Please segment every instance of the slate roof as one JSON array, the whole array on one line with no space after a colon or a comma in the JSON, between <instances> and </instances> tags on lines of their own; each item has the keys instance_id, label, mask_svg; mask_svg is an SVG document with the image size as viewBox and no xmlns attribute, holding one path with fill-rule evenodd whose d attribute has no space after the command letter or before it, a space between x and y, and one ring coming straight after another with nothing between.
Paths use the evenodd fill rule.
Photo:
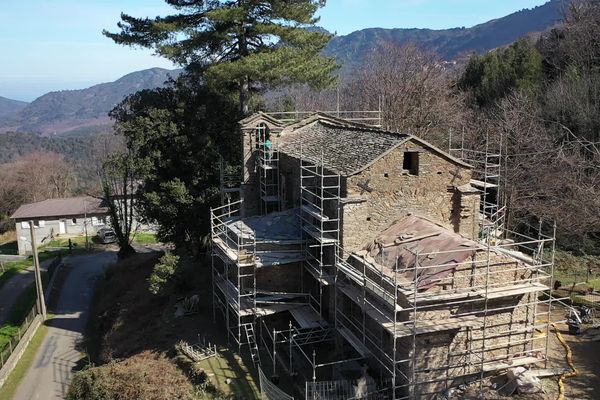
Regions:
<instances>
[{"instance_id":1,"label":"slate roof","mask_svg":"<svg viewBox=\"0 0 600 400\"><path fill-rule=\"evenodd\" d=\"M109 211L104 205L102 199L89 196L83 197L49 199L39 202L21 205L13 214L10 218L17 219L36 219L52 217L79 216L86 214L90 215L99 214L105 214Z\"/></svg>"},{"instance_id":2,"label":"slate roof","mask_svg":"<svg viewBox=\"0 0 600 400\"><path fill-rule=\"evenodd\" d=\"M345 176L349 176L357 173L371 165L378 159L409 139L410 135L397 133L393 133L371 128L332 124L323 120L317 120L311 124L300 128L288 136L282 135L279 151L289 155L316 163L323 161L324 165L335 173Z\"/></svg>"},{"instance_id":3,"label":"slate roof","mask_svg":"<svg viewBox=\"0 0 600 400\"><path fill-rule=\"evenodd\" d=\"M249 128L262 121L276 124L281 131L277 133L278 139L278 150L295 158L300 158L315 163L323 162L326 168L337 174L344 176L350 176L359 173L393 150L401 144L409 140L447 160L462 167L472 169L472 166L425 141L410 134L386 131L371 125L340 118L321 112L316 112L299 121L283 124L267 114L259 112L240 121L241 128Z\"/></svg>"}]
</instances>

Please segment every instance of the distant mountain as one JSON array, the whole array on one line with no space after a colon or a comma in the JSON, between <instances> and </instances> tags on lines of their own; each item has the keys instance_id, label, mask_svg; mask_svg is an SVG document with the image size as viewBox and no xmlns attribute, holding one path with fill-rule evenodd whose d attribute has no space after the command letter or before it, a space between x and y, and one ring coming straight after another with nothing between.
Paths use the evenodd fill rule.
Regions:
<instances>
[{"instance_id":1,"label":"distant mountain","mask_svg":"<svg viewBox=\"0 0 600 400\"><path fill-rule=\"evenodd\" d=\"M0 131L22 131L46 134L66 132L94 126L110 125L110 120L107 115L110 110L128 95L140 90L161 87L171 77L176 77L181 70L170 70L159 68L153 68L128 74L113 82L98 84L86 89L51 92L38 98L18 111L10 114L6 114L0 118Z\"/></svg>"},{"instance_id":2,"label":"distant mountain","mask_svg":"<svg viewBox=\"0 0 600 400\"><path fill-rule=\"evenodd\" d=\"M0 96L0 117L9 114L17 112L21 110L29 104L26 102L15 100L10 99Z\"/></svg>"},{"instance_id":3,"label":"distant mountain","mask_svg":"<svg viewBox=\"0 0 600 400\"><path fill-rule=\"evenodd\" d=\"M344 36L338 36L333 38L325 50L325 55L336 56L339 62L343 63L343 72L349 72L359 65L372 50L382 43L391 42L401 44L409 42L413 42L424 48L436 51L443 59L450 61L458 59L474 52L481 53L509 44L524 36L534 33L545 31L561 22L567 0L552 0L545 4L531 9L524 9L504 17L496 19L468 28L457 28L440 30L424 29L391 29L373 28L357 31Z\"/></svg>"}]
</instances>

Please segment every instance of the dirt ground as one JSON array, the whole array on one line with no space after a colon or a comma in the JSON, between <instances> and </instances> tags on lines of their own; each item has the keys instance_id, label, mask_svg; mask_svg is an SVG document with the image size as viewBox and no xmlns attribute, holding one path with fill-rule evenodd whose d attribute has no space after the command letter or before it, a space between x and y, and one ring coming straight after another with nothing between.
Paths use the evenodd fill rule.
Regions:
<instances>
[{"instance_id":1,"label":"dirt ground","mask_svg":"<svg viewBox=\"0 0 600 400\"><path fill-rule=\"evenodd\" d=\"M576 376L565 379L565 397L568 399L578 400L585 399L600 399L600 341L593 341L586 337L585 332L579 335L575 335L569 334L567 325L560 322L557 326L563 337L571 349L573 362L578 372ZM556 334L551 329L548 352L549 367L553 368L560 367L568 368L565 358L565 350L563 346L557 338ZM557 379L547 379L544 381L548 399L555 399L558 393L558 388ZM568 312L565 308L558 307L553 310L552 317L552 321L564 320ZM600 322L600 318L596 318L596 322Z\"/></svg>"},{"instance_id":2,"label":"dirt ground","mask_svg":"<svg viewBox=\"0 0 600 400\"><path fill-rule=\"evenodd\" d=\"M162 360L176 364L173 354L176 343L182 339L193 345L201 341L218 346L218 356L202 362L200 366L213 384L229 398L238 400L252 400L258 397L258 390L248 365L252 366L230 350L220 321L214 322L213 317L209 266L199 261L193 277L195 290L187 295L198 295L200 300L197 314L176 318L174 304L178 299L172 296L167 298L151 295L148 289L148 277L159 256L156 252L137 255L111 269L98 289L101 294L96 300L94 310L95 315L94 324L90 328L102 336L95 340L100 343L93 358L100 364L105 364L115 360L142 359L151 365L158 355Z\"/></svg>"}]
</instances>

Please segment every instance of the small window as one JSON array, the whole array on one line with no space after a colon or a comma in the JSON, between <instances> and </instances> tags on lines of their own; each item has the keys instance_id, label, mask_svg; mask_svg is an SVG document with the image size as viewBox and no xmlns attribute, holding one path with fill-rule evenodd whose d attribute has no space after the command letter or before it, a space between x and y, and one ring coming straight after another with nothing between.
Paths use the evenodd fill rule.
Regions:
<instances>
[{"instance_id":1,"label":"small window","mask_svg":"<svg viewBox=\"0 0 600 400\"><path fill-rule=\"evenodd\" d=\"M29 223L26 221L22 221L21 224L21 228L24 229L29 229L30 227Z\"/></svg>"},{"instance_id":2,"label":"small window","mask_svg":"<svg viewBox=\"0 0 600 400\"><path fill-rule=\"evenodd\" d=\"M38 228L46 226L45 225L45 221L41 220L35 220L33 221L34 227Z\"/></svg>"},{"instance_id":3,"label":"small window","mask_svg":"<svg viewBox=\"0 0 600 400\"><path fill-rule=\"evenodd\" d=\"M72 218L71 221L71 225L76 225L77 223L77 218Z\"/></svg>"},{"instance_id":4,"label":"small window","mask_svg":"<svg viewBox=\"0 0 600 400\"><path fill-rule=\"evenodd\" d=\"M403 169L411 175L418 175L419 171L419 152L405 152L403 162Z\"/></svg>"}]
</instances>

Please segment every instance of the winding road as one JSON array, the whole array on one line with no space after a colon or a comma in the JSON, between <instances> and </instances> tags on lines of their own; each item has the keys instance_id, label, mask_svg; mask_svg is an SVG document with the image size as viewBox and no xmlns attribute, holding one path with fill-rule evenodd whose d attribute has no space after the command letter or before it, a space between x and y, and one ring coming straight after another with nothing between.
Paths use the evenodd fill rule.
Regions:
<instances>
[{"instance_id":1,"label":"winding road","mask_svg":"<svg viewBox=\"0 0 600 400\"><path fill-rule=\"evenodd\" d=\"M83 359L83 354L77 348L85 330L96 280L101 276L107 266L116 260L116 252L102 252L86 255L69 257L67 264L70 269L63 285L53 319L47 322L49 330L42 344L35 355L34 362L21 383L13 399L18 400L45 400L64 399L67 393L70 382L74 373L73 368Z\"/></svg>"}]
</instances>

